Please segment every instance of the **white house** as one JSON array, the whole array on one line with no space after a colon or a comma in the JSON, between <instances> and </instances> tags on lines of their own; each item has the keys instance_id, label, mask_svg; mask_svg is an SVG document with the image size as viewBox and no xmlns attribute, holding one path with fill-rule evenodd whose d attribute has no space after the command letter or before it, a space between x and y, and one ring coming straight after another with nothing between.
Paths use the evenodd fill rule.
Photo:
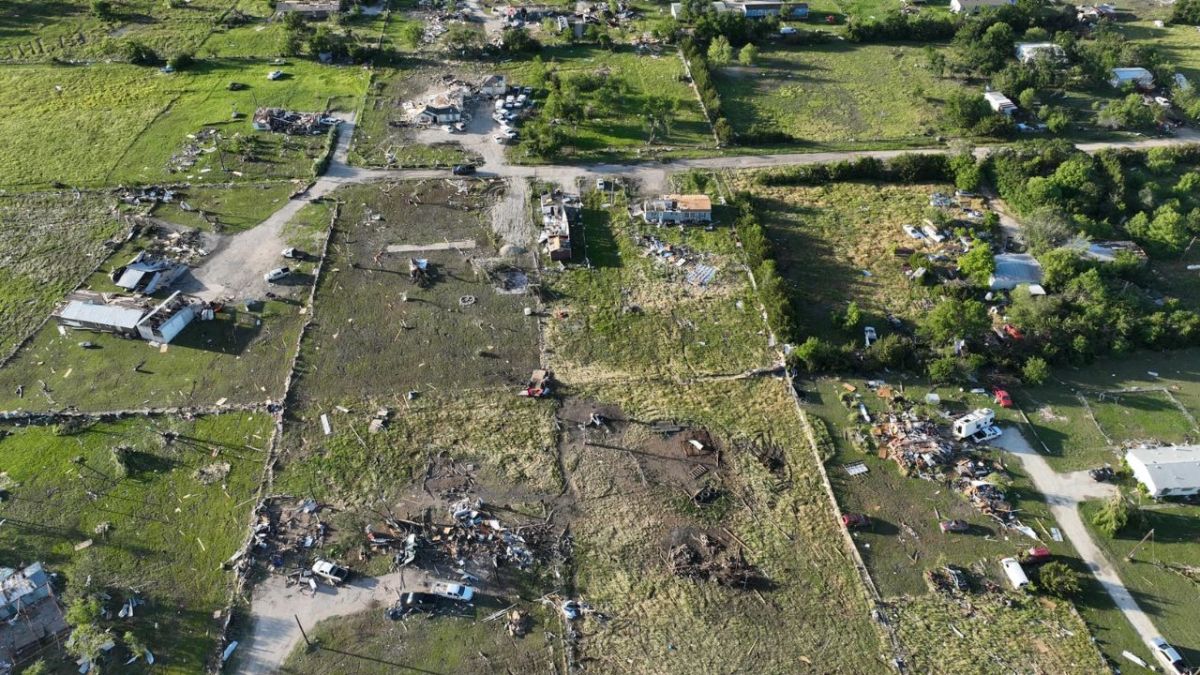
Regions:
<instances>
[{"instance_id":1,"label":"white house","mask_svg":"<svg viewBox=\"0 0 1200 675\"><path fill-rule=\"evenodd\" d=\"M1128 67L1124 68L1114 68L1111 70L1112 76L1108 82L1114 87L1121 88L1131 83L1136 86L1149 88L1153 86L1154 82L1153 76L1151 72L1144 68L1138 67Z\"/></svg>"},{"instance_id":2,"label":"white house","mask_svg":"<svg viewBox=\"0 0 1200 675\"><path fill-rule=\"evenodd\" d=\"M1151 497L1157 498L1169 496L1185 496L1200 493L1200 446L1171 446L1154 448L1139 447L1128 450L1125 459L1137 481L1145 486Z\"/></svg>"},{"instance_id":3,"label":"white house","mask_svg":"<svg viewBox=\"0 0 1200 675\"><path fill-rule=\"evenodd\" d=\"M1058 45L1050 42L1021 42L1016 44L1015 48L1016 58L1023 63L1028 63L1040 57L1048 58L1054 61L1063 61L1066 57L1065 51Z\"/></svg>"},{"instance_id":4,"label":"white house","mask_svg":"<svg viewBox=\"0 0 1200 675\"><path fill-rule=\"evenodd\" d=\"M1016 4L1016 0L951 0L950 7L951 11L955 13L974 13L983 8L990 7L997 7Z\"/></svg>"},{"instance_id":5,"label":"white house","mask_svg":"<svg viewBox=\"0 0 1200 675\"><path fill-rule=\"evenodd\" d=\"M504 96L507 92L507 85L505 76L501 74L492 74L483 79L480 86L480 93L487 96Z\"/></svg>"},{"instance_id":6,"label":"white house","mask_svg":"<svg viewBox=\"0 0 1200 675\"><path fill-rule=\"evenodd\" d=\"M1022 284L1040 284L1042 280L1042 269L1040 263L1030 254L1009 254L998 254L994 257L995 265L995 270L989 279L989 290L1011 290Z\"/></svg>"},{"instance_id":7,"label":"white house","mask_svg":"<svg viewBox=\"0 0 1200 675\"><path fill-rule=\"evenodd\" d=\"M992 91L984 92L984 97L993 111L1010 117L1017 109L1018 106L1000 92Z\"/></svg>"},{"instance_id":8,"label":"white house","mask_svg":"<svg viewBox=\"0 0 1200 675\"><path fill-rule=\"evenodd\" d=\"M435 106L427 105L416 115L416 122L420 124L438 124L459 122L462 118L461 111L457 106L450 105L444 106Z\"/></svg>"},{"instance_id":9,"label":"white house","mask_svg":"<svg viewBox=\"0 0 1200 675\"><path fill-rule=\"evenodd\" d=\"M669 194L657 199L644 202L643 215L645 222L662 224L667 223L708 222L712 221L712 208L710 198L706 195L689 195Z\"/></svg>"}]
</instances>

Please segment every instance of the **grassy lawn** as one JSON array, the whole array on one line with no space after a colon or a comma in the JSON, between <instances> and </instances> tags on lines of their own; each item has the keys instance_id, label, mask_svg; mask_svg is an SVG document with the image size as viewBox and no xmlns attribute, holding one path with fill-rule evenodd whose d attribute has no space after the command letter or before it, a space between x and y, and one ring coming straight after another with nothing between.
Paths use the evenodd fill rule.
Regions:
<instances>
[{"instance_id":1,"label":"grassy lawn","mask_svg":"<svg viewBox=\"0 0 1200 675\"><path fill-rule=\"evenodd\" d=\"M482 387L521 388L537 364L537 316L524 316L523 308L533 303L525 294L500 292L496 279L510 272L528 278L533 264L526 256L499 260L488 210L500 185L481 181L438 181L352 187L342 195L345 203L332 236L331 253L317 290L314 325L307 334L300 361L303 396L321 400L364 397ZM384 252L388 245L424 246L462 240L474 241L474 249L395 253ZM434 275L428 287L421 287L408 280L409 257L429 259Z\"/></svg>"},{"instance_id":2,"label":"grassy lawn","mask_svg":"<svg viewBox=\"0 0 1200 675\"><path fill-rule=\"evenodd\" d=\"M669 49L654 55L640 55L630 49L620 48L612 52L588 46L546 47L539 54L547 68L552 68L562 77L581 81L586 78L594 83L607 82L604 89L596 89L593 85L579 87L586 120L567 129L568 143L562 153L567 160L581 161L627 158L671 148L712 148L714 141L695 94L688 84L679 80L685 69L677 54ZM674 110L670 131L653 146L647 145L647 133L640 119L645 106L652 100L666 101ZM515 85L530 82L530 60L514 60L499 67Z\"/></svg>"},{"instance_id":3,"label":"grassy lawn","mask_svg":"<svg viewBox=\"0 0 1200 675\"><path fill-rule=\"evenodd\" d=\"M5 4L4 17L0 21L0 57L16 61L47 61L51 59L96 59L113 55L122 40L136 40L149 46L165 57L180 51L198 49L221 15L235 3L230 0L195 0L173 6L152 0L127 0L114 4L110 17L101 19L92 12L90 3L83 0L64 0L52 3L16 0Z\"/></svg>"},{"instance_id":4,"label":"grassy lawn","mask_svg":"<svg viewBox=\"0 0 1200 675\"><path fill-rule=\"evenodd\" d=\"M365 166L382 167L445 166L464 162L470 157L458 143L422 144L414 142L412 129L393 126L393 122L407 121L403 104L425 94L445 69L427 66L410 69L382 69L375 74L362 108L362 114L356 125L355 135L349 158L352 164ZM472 67L467 72L456 70L459 77L467 79L482 77L483 70Z\"/></svg>"},{"instance_id":5,"label":"grassy lawn","mask_svg":"<svg viewBox=\"0 0 1200 675\"><path fill-rule=\"evenodd\" d=\"M311 638L321 644L338 648L342 652L297 648L283 665L283 671L313 675L388 674L403 670L434 672L552 672L559 663L555 647L560 644L553 632L559 630L561 624L551 609L541 605L526 605L533 617L530 632L517 640L506 633L503 619L485 623L481 619L504 607L479 606L467 611L475 617L441 616L429 619L411 619L403 624L383 619L383 606L353 616L325 621L309 632Z\"/></svg>"},{"instance_id":6,"label":"grassy lawn","mask_svg":"<svg viewBox=\"0 0 1200 675\"><path fill-rule=\"evenodd\" d=\"M917 185L882 185L863 183L837 183L818 187L755 188L756 204L761 208L763 221L775 248L780 272L793 288L793 307L803 333L827 338L856 340L861 336L844 334L831 323L831 312L855 301L866 318L864 323L881 328L887 325L885 317L889 313L909 322L921 317L931 297L929 288L908 282L902 271L905 259L894 257L893 250L900 246L928 253L927 244L910 239L900 227L904 224L920 225L931 192L952 192L952 186L939 184Z\"/></svg>"},{"instance_id":7,"label":"grassy lawn","mask_svg":"<svg viewBox=\"0 0 1200 675\"><path fill-rule=\"evenodd\" d=\"M1141 521L1126 527L1114 540L1096 531L1091 525L1091 518L1101 505L1092 501L1079 507L1084 521L1092 531L1093 538L1115 565L1122 580L1167 641L1177 647L1186 660L1193 664L1200 662L1200 627L1195 620L1194 598L1200 589L1200 507L1175 504L1156 504L1148 501L1140 510ZM1136 552L1134 562L1125 559L1146 533L1152 528L1155 535Z\"/></svg>"},{"instance_id":8,"label":"grassy lawn","mask_svg":"<svg viewBox=\"0 0 1200 675\"><path fill-rule=\"evenodd\" d=\"M659 228L629 217L621 198L612 209L603 209L592 196L583 215L583 240L592 268L570 266L565 272L552 273L548 280L555 297L554 310L564 310L565 316L549 321L547 337L556 344L555 367L567 381L628 380L650 375L673 378L687 378L705 374L731 374L765 366L773 361L751 289L730 234L732 215L718 208L714 230ZM692 266L681 268L649 256L648 249L637 240L642 235L651 235L675 246L683 246L701 258L700 262L718 269L714 278L702 288L686 281Z\"/></svg>"},{"instance_id":9,"label":"grassy lawn","mask_svg":"<svg viewBox=\"0 0 1200 675\"><path fill-rule=\"evenodd\" d=\"M178 199L170 203L158 203L149 213L153 216L176 225L224 234L232 234L253 228L286 203L290 195L296 190L296 186L288 181L250 185L197 187L184 190L177 194ZM185 211L181 206L181 201L192 208Z\"/></svg>"},{"instance_id":10,"label":"grassy lawn","mask_svg":"<svg viewBox=\"0 0 1200 675\"><path fill-rule=\"evenodd\" d=\"M189 71L166 75L153 68L101 63L88 66L15 66L0 71L0 85L10 94L0 106L0 129L10 140L0 152L0 183L25 189L57 182L83 186L172 181L222 182L311 176L311 162L324 138L298 138L251 131L248 118L230 120L233 109L249 116L257 105L273 105L301 111L355 110L368 78L362 69L329 67L297 60L280 67L290 76L270 83L264 75L274 67L265 62L203 60ZM202 153L197 164L185 172L171 173L168 161L189 143L188 135L215 127L226 140L240 133L254 149L245 162L226 152ZM231 81L249 85L236 93L227 89Z\"/></svg>"},{"instance_id":11,"label":"grassy lawn","mask_svg":"<svg viewBox=\"0 0 1200 675\"><path fill-rule=\"evenodd\" d=\"M924 56L919 47L895 45L854 45L842 41L800 49L764 48L758 64L752 67L730 66L720 70L716 79L725 112L736 133L746 133L755 129L787 132L806 148L839 148L882 142L892 145L930 145L943 130L938 104L960 86L949 80L939 79L926 69Z\"/></svg>"},{"instance_id":12,"label":"grassy lawn","mask_svg":"<svg viewBox=\"0 0 1200 675\"><path fill-rule=\"evenodd\" d=\"M1120 446L1131 442L1151 439L1163 442L1194 442L1200 436L1193 424L1174 403L1181 405L1195 418L1200 411L1200 374L1196 366L1200 350L1190 349L1165 353L1139 352L1077 368L1066 367L1056 370L1053 379L1040 387L1025 387L1015 393L1018 403L1026 412L1040 441L1048 449L1047 460L1056 470L1067 471L1089 468L1106 462L1115 464L1121 460ZM1133 388L1154 390L1135 393L1120 393ZM1087 407L1080 399L1081 394L1086 397Z\"/></svg>"},{"instance_id":13,"label":"grassy lawn","mask_svg":"<svg viewBox=\"0 0 1200 675\"><path fill-rule=\"evenodd\" d=\"M73 432L54 426L9 427L0 442L7 497L1 510L6 524L0 532L0 555L5 565L39 560L64 577L68 598L86 592L112 594L106 606L113 611L134 591L145 601L133 618L104 622L118 636L133 630L156 656L155 672L194 673L203 671L221 622L212 613L224 607L233 577L220 566L244 540L247 515L258 484L271 424L269 416L238 413L185 421L169 418L140 419L90 425ZM224 478L207 485L196 478L197 470L215 464L229 466ZM113 451L120 445L132 449L122 467ZM166 431L179 435L170 442L160 435ZM143 661L131 668L140 673ZM90 540L90 547L76 546Z\"/></svg>"},{"instance_id":14,"label":"grassy lawn","mask_svg":"<svg viewBox=\"0 0 1200 675\"><path fill-rule=\"evenodd\" d=\"M119 235L123 227L109 212L107 200L91 194L77 199L73 194L57 194L0 196L0 353L6 354L36 327L66 292L75 287L109 252L103 243Z\"/></svg>"},{"instance_id":15,"label":"grassy lawn","mask_svg":"<svg viewBox=\"0 0 1200 675\"><path fill-rule=\"evenodd\" d=\"M902 642L909 650L912 658L908 665L917 672L986 674L1000 672L1095 673L1103 669L1085 626L1069 603L1008 593L969 596L969 608L941 594L899 600L895 606L896 626Z\"/></svg>"},{"instance_id":16,"label":"grassy lawn","mask_svg":"<svg viewBox=\"0 0 1200 675\"><path fill-rule=\"evenodd\" d=\"M846 673L879 671L885 652L877 628L870 623L863 589L844 551L799 418L784 386L776 379L761 379L730 382L703 381L684 386L647 380L634 387L623 384L579 386L579 395L620 407L625 417L637 421L623 435L603 442L611 446L634 447L655 435L641 425L661 418L708 431L723 448L722 472L711 479L723 495L712 506L697 508L647 460L640 460L596 446L571 446L562 456L585 511L573 522L579 594L616 619L600 627L589 623L582 654L608 671L667 672L708 672L737 668L755 672L791 672L810 668ZM737 538L746 557L768 580L760 594L673 576L662 559L675 533L704 528L729 541L726 529ZM747 448L777 447L781 464L774 473Z\"/></svg>"}]
</instances>

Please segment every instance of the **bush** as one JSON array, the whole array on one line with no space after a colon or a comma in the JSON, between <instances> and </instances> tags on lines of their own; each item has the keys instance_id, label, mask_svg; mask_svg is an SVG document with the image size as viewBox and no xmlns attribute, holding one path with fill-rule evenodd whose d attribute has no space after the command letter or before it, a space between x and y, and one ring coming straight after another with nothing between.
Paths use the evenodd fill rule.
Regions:
<instances>
[{"instance_id":1,"label":"bush","mask_svg":"<svg viewBox=\"0 0 1200 675\"><path fill-rule=\"evenodd\" d=\"M1172 9L1169 21L1174 24L1200 25L1200 0L1177 0Z\"/></svg>"},{"instance_id":2,"label":"bush","mask_svg":"<svg viewBox=\"0 0 1200 675\"><path fill-rule=\"evenodd\" d=\"M1032 385L1040 385L1046 381L1050 374L1049 366L1045 359L1037 356L1028 358L1022 368L1022 373L1025 383Z\"/></svg>"},{"instance_id":3,"label":"bush","mask_svg":"<svg viewBox=\"0 0 1200 675\"><path fill-rule=\"evenodd\" d=\"M1129 520L1129 504L1122 495L1116 494L1092 517L1092 524L1102 533L1111 539L1126 526Z\"/></svg>"},{"instance_id":4,"label":"bush","mask_svg":"<svg viewBox=\"0 0 1200 675\"><path fill-rule=\"evenodd\" d=\"M186 50L173 55L168 61L168 65L173 69L177 71L185 70L194 64L194 56L192 52Z\"/></svg>"},{"instance_id":5,"label":"bush","mask_svg":"<svg viewBox=\"0 0 1200 675\"><path fill-rule=\"evenodd\" d=\"M1042 566L1038 574L1038 586L1047 593L1062 598L1070 597L1078 594L1081 587L1077 573L1063 562L1053 561Z\"/></svg>"},{"instance_id":6,"label":"bush","mask_svg":"<svg viewBox=\"0 0 1200 675\"><path fill-rule=\"evenodd\" d=\"M133 40L124 43L121 47L121 52L123 57L132 64L149 66L152 65L157 65L160 59L155 51L143 43Z\"/></svg>"}]
</instances>

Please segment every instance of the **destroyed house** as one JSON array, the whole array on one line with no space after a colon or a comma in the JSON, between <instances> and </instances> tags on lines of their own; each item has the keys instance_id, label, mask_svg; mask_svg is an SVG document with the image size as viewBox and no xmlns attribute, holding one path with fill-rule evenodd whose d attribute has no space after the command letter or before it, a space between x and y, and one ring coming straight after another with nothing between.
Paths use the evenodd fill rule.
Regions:
<instances>
[{"instance_id":1,"label":"destroyed house","mask_svg":"<svg viewBox=\"0 0 1200 675\"><path fill-rule=\"evenodd\" d=\"M196 317L202 303L178 292L153 307L145 301L126 296L112 296L93 292L81 291L73 294L52 314L61 325L68 328L109 333L131 338L140 338L161 343L169 343Z\"/></svg>"},{"instance_id":2,"label":"destroyed house","mask_svg":"<svg viewBox=\"0 0 1200 675\"><path fill-rule=\"evenodd\" d=\"M45 572L42 563L34 563L23 569L0 568L0 663L11 665L29 661L37 657L43 648L67 633L69 628L52 590L50 576Z\"/></svg>"},{"instance_id":3,"label":"destroyed house","mask_svg":"<svg viewBox=\"0 0 1200 675\"><path fill-rule=\"evenodd\" d=\"M570 238L570 226L578 221L581 210L581 203L578 196L557 192L541 195L540 206L543 224L543 231L539 239L545 245L546 251L553 261L566 261L572 259L572 250Z\"/></svg>"},{"instance_id":4,"label":"destroyed house","mask_svg":"<svg viewBox=\"0 0 1200 675\"><path fill-rule=\"evenodd\" d=\"M501 74L492 74L483 79L479 88L480 93L486 96L503 96L508 92L506 77Z\"/></svg>"},{"instance_id":5,"label":"destroyed house","mask_svg":"<svg viewBox=\"0 0 1200 675\"><path fill-rule=\"evenodd\" d=\"M113 270L111 278L115 285L132 292L152 294L157 290L168 287L178 279L186 270L186 266L173 261L149 256L146 251L142 251L127 264Z\"/></svg>"},{"instance_id":6,"label":"destroyed house","mask_svg":"<svg viewBox=\"0 0 1200 675\"><path fill-rule=\"evenodd\" d=\"M712 222L712 208L710 198L706 195L689 195L667 194L658 199L649 200L644 203L643 216L646 223L679 223Z\"/></svg>"},{"instance_id":7,"label":"destroyed house","mask_svg":"<svg viewBox=\"0 0 1200 675\"><path fill-rule=\"evenodd\" d=\"M341 4L339 0L325 0L314 2L298 2L288 1L278 2L275 7L277 12L284 14L293 13L315 19L323 19L341 11Z\"/></svg>"},{"instance_id":8,"label":"destroyed house","mask_svg":"<svg viewBox=\"0 0 1200 675\"><path fill-rule=\"evenodd\" d=\"M169 343L189 324L196 318L197 305L190 299L177 291L144 316L137 324L138 334L144 339L164 344Z\"/></svg>"},{"instance_id":9,"label":"destroyed house","mask_svg":"<svg viewBox=\"0 0 1200 675\"><path fill-rule=\"evenodd\" d=\"M252 118L252 128L257 131L262 131L288 134L293 135L319 135L327 132L330 126L337 121L316 113L304 113L289 111L279 108L258 108Z\"/></svg>"}]
</instances>

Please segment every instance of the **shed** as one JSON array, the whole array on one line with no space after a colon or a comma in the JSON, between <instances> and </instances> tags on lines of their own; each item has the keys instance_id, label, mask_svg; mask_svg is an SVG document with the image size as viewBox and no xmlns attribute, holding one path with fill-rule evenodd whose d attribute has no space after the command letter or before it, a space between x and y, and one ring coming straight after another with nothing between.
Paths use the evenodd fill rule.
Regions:
<instances>
[{"instance_id":1,"label":"shed","mask_svg":"<svg viewBox=\"0 0 1200 675\"><path fill-rule=\"evenodd\" d=\"M1135 479L1145 487L1151 497L1186 496L1200 493L1200 446L1192 445L1150 448L1146 447L1133 448L1127 451L1125 459L1131 470Z\"/></svg>"},{"instance_id":2,"label":"shed","mask_svg":"<svg viewBox=\"0 0 1200 675\"><path fill-rule=\"evenodd\" d=\"M1028 63L1040 57L1046 58L1056 61L1064 60L1066 56L1065 51L1057 44L1050 42L1020 42L1015 45L1015 51L1017 59L1023 63Z\"/></svg>"},{"instance_id":3,"label":"shed","mask_svg":"<svg viewBox=\"0 0 1200 675\"><path fill-rule=\"evenodd\" d=\"M1109 83L1114 87L1121 88L1130 84L1139 87L1148 88L1154 86L1154 81L1153 74L1145 68L1139 67L1124 67L1122 68L1112 68Z\"/></svg>"},{"instance_id":4,"label":"shed","mask_svg":"<svg viewBox=\"0 0 1200 675\"><path fill-rule=\"evenodd\" d=\"M984 92L984 97L993 111L1010 117L1017 109L1016 104L1000 92L992 91Z\"/></svg>"},{"instance_id":5,"label":"shed","mask_svg":"<svg viewBox=\"0 0 1200 675\"><path fill-rule=\"evenodd\" d=\"M995 265L995 271L989 279L989 288L994 291L999 290L1011 290L1019 285L1026 284L1040 284L1042 280L1042 269L1040 264L1031 254L1015 254L1009 253L996 255L994 259Z\"/></svg>"}]
</instances>

